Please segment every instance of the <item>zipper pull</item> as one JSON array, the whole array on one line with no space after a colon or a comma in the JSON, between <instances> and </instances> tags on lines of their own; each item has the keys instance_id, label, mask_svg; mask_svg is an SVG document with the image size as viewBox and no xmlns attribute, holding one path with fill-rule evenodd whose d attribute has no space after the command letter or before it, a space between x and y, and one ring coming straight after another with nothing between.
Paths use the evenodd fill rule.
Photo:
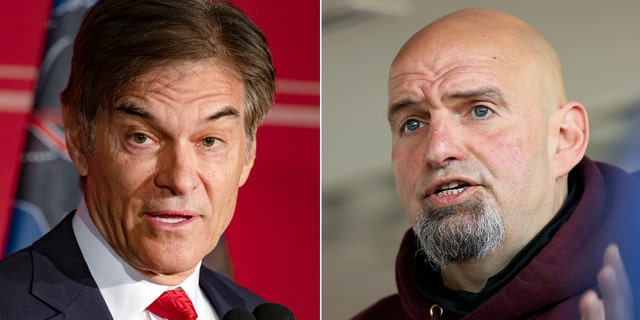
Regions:
<instances>
[{"instance_id":1,"label":"zipper pull","mask_svg":"<svg viewBox=\"0 0 640 320\"><path fill-rule=\"evenodd\" d=\"M429 310L430 320L438 320L443 315L444 311L444 309L438 305L437 304L433 304Z\"/></svg>"}]
</instances>

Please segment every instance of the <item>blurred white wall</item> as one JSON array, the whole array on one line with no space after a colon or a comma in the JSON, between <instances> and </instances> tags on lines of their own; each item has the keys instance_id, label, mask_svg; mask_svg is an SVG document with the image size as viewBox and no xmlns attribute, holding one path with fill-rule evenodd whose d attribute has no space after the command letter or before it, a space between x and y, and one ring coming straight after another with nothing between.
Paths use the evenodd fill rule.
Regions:
<instances>
[{"instance_id":1,"label":"blurred white wall","mask_svg":"<svg viewBox=\"0 0 640 320\"><path fill-rule=\"evenodd\" d=\"M390 166L391 139L386 118L386 83L389 64L400 47L413 33L434 19L461 8L479 6L500 10L522 18L547 37L556 49L562 63L568 98L583 103L589 111L591 124L591 142L588 153L592 158L609 161L630 170L640 170L640 144L638 140L640 121L640 41L636 35L640 29L640 1L632 1L528 1L401 1L402 5L413 4L411 10L386 10L382 4L393 1L369 0L324 0L323 5L322 74L323 281L323 319L346 319L383 296L395 292L394 273L393 269L396 249L403 232L408 226L397 203ZM637 156L629 155L635 148Z\"/></svg>"}]
</instances>

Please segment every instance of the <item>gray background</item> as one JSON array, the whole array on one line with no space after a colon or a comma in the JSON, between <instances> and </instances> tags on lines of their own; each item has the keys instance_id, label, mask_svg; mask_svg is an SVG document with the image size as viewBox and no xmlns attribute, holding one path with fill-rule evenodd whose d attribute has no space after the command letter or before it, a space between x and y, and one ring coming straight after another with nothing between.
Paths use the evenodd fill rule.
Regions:
<instances>
[{"instance_id":1,"label":"gray background","mask_svg":"<svg viewBox=\"0 0 640 320\"><path fill-rule=\"evenodd\" d=\"M556 49L562 64L568 98L583 103L589 112L591 132L589 156L619 165L628 170L640 170L640 164L640 84L640 1L535 1L457 1L323 0L322 5L323 17L322 50L322 303L323 319L346 319L382 297L395 292L394 263L397 247L407 226L396 197L390 165L391 138L386 120L386 83L389 64L400 47L412 34L432 20L458 9L478 6L496 9L518 16L545 35Z\"/></svg>"}]
</instances>

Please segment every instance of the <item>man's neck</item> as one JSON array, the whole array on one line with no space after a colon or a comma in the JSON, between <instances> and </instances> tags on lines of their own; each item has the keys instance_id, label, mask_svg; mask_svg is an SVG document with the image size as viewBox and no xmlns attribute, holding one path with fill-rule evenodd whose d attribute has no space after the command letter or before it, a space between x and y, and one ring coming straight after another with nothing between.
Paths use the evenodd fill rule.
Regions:
<instances>
[{"instance_id":1,"label":"man's neck","mask_svg":"<svg viewBox=\"0 0 640 320\"><path fill-rule=\"evenodd\" d=\"M476 293L480 292L486 285L489 278L503 270L510 261L512 257L500 257L497 253L493 253L482 258L456 262L442 270L441 275L443 285L451 289Z\"/></svg>"},{"instance_id":2,"label":"man's neck","mask_svg":"<svg viewBox=\"0 0 640 320\"><path fill-rule=\"evenodd\" d=\"M530 223L527 227L515 228L506 228L505 233L505 238L501 244L491 253L479 258L457 261L445 268L441 271L442 283L447 287L454 290L459 290L476 293L481 292L491 277L501 272L540 232L553 218L559 209L556 209L552 215L539 216L540 221Z\"/></svg>"}]
</instances>

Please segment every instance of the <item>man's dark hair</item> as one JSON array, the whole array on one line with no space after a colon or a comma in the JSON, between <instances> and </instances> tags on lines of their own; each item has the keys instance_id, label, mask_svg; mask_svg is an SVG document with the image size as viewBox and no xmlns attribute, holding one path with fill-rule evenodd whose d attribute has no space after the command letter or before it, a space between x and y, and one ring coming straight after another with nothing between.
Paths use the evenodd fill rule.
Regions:
<instances>
[{"instance_id":1,"label":"man's dark hair","mask_svg":"<svg viewBox=\"0 0 640 320\"><path fill-rule=\"evenodd\" d=\"M238 72L244 85L245 99L245 130L249 147L255 136L257 126L268 111L273 101L275 89L275 72L265 37L256 25L234 5L223 1L204 2L199 0L102 0L88 10L75 40L69 84L61 94L61 101L65 111L81 123L87 135L87 148L92 149L93 128L99 112L112 111L116 102L140 76L154 68L181 62L212 58Z\"/></svg>"}]
</instances>

